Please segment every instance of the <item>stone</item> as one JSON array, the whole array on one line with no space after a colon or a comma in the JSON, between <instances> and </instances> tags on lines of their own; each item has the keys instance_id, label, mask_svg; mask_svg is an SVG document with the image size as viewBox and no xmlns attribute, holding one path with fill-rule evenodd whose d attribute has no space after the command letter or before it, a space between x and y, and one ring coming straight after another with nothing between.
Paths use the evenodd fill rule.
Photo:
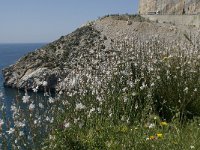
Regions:
<instances>
[{"instance_id":1,"label":"stone","mask_svg":"<svg viewBox=\"0 0 200 150\"><path fill-rule=\"evenodd\" d=\"M191 15L198 14L200 11L200 1L194 0L140 0L139 3L139 14L144 15L148 15L146 14L152 15L159 14L178 15Z\"/></svg>"}]
</instances>

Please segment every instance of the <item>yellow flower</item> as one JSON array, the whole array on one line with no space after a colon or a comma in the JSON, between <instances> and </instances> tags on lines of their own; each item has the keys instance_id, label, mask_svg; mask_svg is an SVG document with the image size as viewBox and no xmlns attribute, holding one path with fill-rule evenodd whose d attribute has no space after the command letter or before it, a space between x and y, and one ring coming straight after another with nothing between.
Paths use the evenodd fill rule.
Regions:
<instances>
[{"instance_id":1,"label":"yellow flower","mask_svg":"<svg viewBox=\"0 0 200 150\"><path fill-rule=\"evenodd\" d=\"M167 126L168 125L167 122L164 121L159 124L162 126Z\"/></svg>"},{"instance_id":2,"label":"yellow flower","mask_svg":"<svg viewBox=\"0 0 200 150\"><path fill-rule=\"evenodd\" d=\"M158 133L157 136L157 138L162 138L163 136L163 134L162 133Z\"/></svg>"},{"instance_id":3,"label":"yellow flower","mask_svg":"<svg viewBox=\"0 0 200 150\"><path fill-rule=\"evenodd\" d=\"M150 136L149 139L151 140L155 140L157 138L154 136Z\"/></svg>"},{"instance_id":4,"label":"yellow flower","mask_svg":"<svg viewBox=\"0 0 200 150\"><path fill-rule=\"evenodd\" d=\"M128 131L128 127L127 126L124 126L121 128L121 132L127 132Z\"/></svg>"},{"instance_id":5,"label":"yellow flower","mask_svg":"<svg viewBox=\"0 0 200 150\"><path fill-rule=\"evenodd\" d=\"M165 57L161 60L165 61L168 60L168 57Z\"/></svg>"}]
</instances>

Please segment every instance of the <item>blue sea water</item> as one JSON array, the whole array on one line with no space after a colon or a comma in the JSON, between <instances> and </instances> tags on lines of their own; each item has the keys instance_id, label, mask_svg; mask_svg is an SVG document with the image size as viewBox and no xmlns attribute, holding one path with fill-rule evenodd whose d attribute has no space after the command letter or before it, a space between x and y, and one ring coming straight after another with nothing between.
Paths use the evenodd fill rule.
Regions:
<instances>
[{"instance_id":1,"label":"blue sea water","mask_svg":"<svg viewBox=\"0 0 200 150\"><path fill-rule=\"evenodd\" d=\"M36 43L32 44L33 43L29 44L0 44L0 94L2 91L3 95L3 102L7 109L9 109L12 103L16 96L17 92L15 89L7 88L3 86L3 82L4 80L2 74L2 69L9 66L9 65L13 64L21 57L29 52L33 51L38 48L39 48L46 44L44 43Z\"/></svg>"}]
</instances>

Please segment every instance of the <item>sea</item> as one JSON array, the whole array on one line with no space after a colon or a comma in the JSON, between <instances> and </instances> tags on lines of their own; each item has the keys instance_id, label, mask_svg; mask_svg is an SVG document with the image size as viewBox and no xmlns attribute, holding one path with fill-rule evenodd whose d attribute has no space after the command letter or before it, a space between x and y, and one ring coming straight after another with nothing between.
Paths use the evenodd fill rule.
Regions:
<instances>
[{"instance_id":1,"label":"sea","mask_svg":"<svg viewBox=\"0 0 200 150\"><path fill-rule=\"evenodd\" d=\"M10 111L10 108L12 104L14 99L15 99L17 94L17 90L12 88L4 87L3 84L4 80L2 74L2 69L9 66L13 64L21 57L32 51L34 51L39 48L40 48L46 44L47 43L28 43L24 44L22 43L20 44L0 44L0 101L0 102L2 106L2 102L6 108L8 116L8 117L12 115ZM1 97L1 94L2 95L4 96Z\"/></svg>"}]
</instances>

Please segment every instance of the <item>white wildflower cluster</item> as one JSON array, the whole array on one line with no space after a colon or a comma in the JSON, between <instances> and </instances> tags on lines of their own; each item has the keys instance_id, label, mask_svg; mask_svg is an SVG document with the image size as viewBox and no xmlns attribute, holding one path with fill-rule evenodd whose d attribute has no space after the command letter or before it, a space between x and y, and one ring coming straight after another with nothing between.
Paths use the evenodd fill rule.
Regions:
<instances>
[{"instance_id":1,"label":"white wildflower cluster","mask_svg":"<svg viewBox=\"0 0 200 150\"><path fill-rule=\"evenodd\" d=\"M28 103L30 100L30 95L29 97L27 93L26 92L25 96L22 97L23 103Z\"/></svg>"},{"instance_id":2,"label":"white wildflower cluster","mask_svg":"<svg viewBox=\"0 0 200 150\"><path fill-rule=\"evenodd\" d=\"M4 120L4 118L0 119L0 131L5 130L0 137L9 138L11 137L15 139L15 146L20 147L25 147L29 145L35 143L32 143L32 140L38 140L43 138L47 136L47 135L51 129L50 125L54 123L54 116L51 114L58 108L54 104L56 100L57 99L50 96L46 97L45 98L40 96L39 94L35 94L36 97L30 95L29 96L27 91L25 91L25 93L23 97L17 96L17 100L13 102L10 109L12 114L12 118L9 120ZM1 113L2 111L4 115L7 111L4 105L2 106L1 106ZM20 142L20 141L24 141L25 142Z\"/></svg>"},{"instance_id":3,"label":"white wildflower cluster","mask_svg":"<svg viewBox=\"0 0 200 150\"><path fill-rule=\"evenodd\" d=\"M78 103L77 105L76 103L76 108L74 109L78 110L81 110L86 108L85 105L81 104L83 103Z\"/></svg>"},{"instance_id":4,"label":"white wildflower cluster","mask_svg":"<svg viewBox=\"0 0 200 150\"><path fill-rule=\"evenodd\" d=\"M62 104L68 107L72 107L77 114L73 117L77 118L79 117L77 112L82 112L79 110L84 110L89 118L95 113L102 114L102 107L108 105L112 108L114 107L106 98L105 94L113 96L122 93L123 97L116 97L116 101L121 99L124 104L130 104L130 99L136 100L139 98L148 99L148 104L150 105L152 98L156 95L151 93L153 89L159 89L155 92L163 94L160 98L163 104L167 102L162 98L166 95L161 90L166 87L170 89L172 84L178 84L177 90L182 89L183 94L179 96L182 100L189 96L190 91L197 92L199 83L194 84L194 86L189 88L190 81L199 76L197 73L198 72L196 67L199 65L199 50L186 41L175 41L171 43L157 37L153 36L149 38L144 42L140 41L137 36L133 36L133 38L128 38L126 37L124 41L115 41L112 43L110 48L100 49L102 48L92 49L89 51L84 53L80 53L78 59L71 60L71 68L65 71L67 75L60 79L58 85L58 91L61 91L59 95L65 95L66 97ZM137 100L130 108L132 110L139 111L142 106L147 102ZM177 79L180 75L183 79L185 75L188 80L183 83L178 83ZM114 109L108 109L111 110L107 115L111 117L115 114ZM74 99L75 105L72 105L70 99ZM93 97L91 101L87 99L88 96ZM191 75L187 75L188 71L192 73ZM125 118L131 118L130 117L122 117L125 122ZM197 97L197 94L192 95ZM153 110L150 107L149 110ZM116 86L120 85L120 87Z\"/></svg>"},{"instance_id":5,"label":"white wildflower cluster","mask_svg":"<svg viewBox=\"0 0 200 150\"><path fill-rule=\"evenodd\" d=\"M94 117L104 118L115 121L119 120L124 123L133 123L135 117L141 113L149 113L153 110L151 105L157 103L159 98L159 105L167 104L169 92L174 99L170 99L171 103L179 99L181 103L186 100L196 99L200 96L199 92L199 68L200 64L199 57L200 53L199 49L187 42L174 41L174 43L162 42L160 38L151 37L145 42L140 41L135 35L130 39L126 37L124 41L115 41L111 43L111 47L107 48L100 46L89 51L77 52L78 56L72 59L69 55L70 63L67 69L64 68L57 85L56 93L56 97L51 96L50 92L46 90L44 99L32 99L27 93L22 97L22 101L14 103L11 107L14 123L14 127L9 127L7 133L14 136L17 141L24 141L28 143L21 143L17 142L20 146L32 143L37 139L47 138L50 133L49 139L54 140L56 138L52 131L52 123L60 130L67 130L74 127L83 128ZM47 81L43 81L42 86L46 89L48 85ZM154 128L155 124L149 124L147 128ZM0 126L5 124L5 120L0 120ZM39 84L33 91L37 92ZM57 121L57 118L61 120L60 125ZM174 108L169 103L170 110ZM181 93L177 96L172 94ZM152 101L153 97L157 100Z\"/></svg>"},{"instance_id":6,"label":"white wildflower cluster","mask_svg":"<svg viewBox=\"0 0 200 150\"><path fill-rule=\"evenodd\" d=\"M2 91L0 91L0 99L2 99L4 95Z\"/></svg>"}]
</instances>

